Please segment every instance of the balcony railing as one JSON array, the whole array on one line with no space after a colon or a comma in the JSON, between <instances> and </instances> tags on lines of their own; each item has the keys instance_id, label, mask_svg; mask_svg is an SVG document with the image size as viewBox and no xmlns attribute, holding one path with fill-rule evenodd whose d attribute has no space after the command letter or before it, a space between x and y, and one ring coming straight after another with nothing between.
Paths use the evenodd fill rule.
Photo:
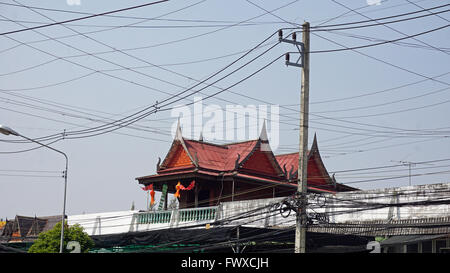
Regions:
<instances>
[{"instance_id":1,"label":"balcony railing","mask_svg":"<svg viewBox=\"0 0 450 273\"><path fill-rule=\"evenodd\" d=\"M179 223L194 222L215 221L217 214L217 206L213 207L208 207L185 209L166 211L159 211L141 212L136 214L137 224L140 225L146 224L149 225L157 224L162 225L160 224L173 225L178 225Z\"/></svg>"},{"instance_id":2,"label":"balcony railing","mask_svg":"<svg viewBox=\"0 0 450 273\"><path fill-rule=\"evenodd\" d=\"M155 211L153 212L141 213L137 214L137 223L140 224L159 224L170 223L172 212L170 211Z\"/></svg>"},{"instance_id":3,"label":"balcony railing","mask_svg":"<svg viewBox=\"0 0 450 273\"><path fill-rule=\"evenodd\" d=\"M197 222L214 220L216 216L217 207L204 207L206 208L185 209L179 211L179 221L182 222L199 221Z\"/></svg>"}]
</instances>

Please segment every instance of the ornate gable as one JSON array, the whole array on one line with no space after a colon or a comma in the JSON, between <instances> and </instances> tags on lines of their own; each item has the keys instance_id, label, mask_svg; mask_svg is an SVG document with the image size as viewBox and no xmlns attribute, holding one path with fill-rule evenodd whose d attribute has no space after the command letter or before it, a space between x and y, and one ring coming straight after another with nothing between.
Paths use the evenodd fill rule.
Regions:
<instances>
[{"instance_id":1,"label":"ornate gable","mask_svg":"<svg viewBox=\"0 0 450 273\"><path fill-rule=\"evenodd\" d=\"M239 165L239 169L257 174L262 174L274 177L279 177L284 175L271 149L269 144L267 135L265 121L259 138L253 149L246 158L243 159Z\"/></svg>"},{"instance_id":2,"label":"ornate gable","mask_svg":"<svg viewBox=\"0 0 450 273\"><path fill-rule=\"evenodd\" d=\"M273 160L271 160L270 152L264 151L258 148L249 155L249 156L240 166L239 170L249 171L256 174L262 174L271 176L276 177L280 176L280 173Z\"/></svg>"},{"instance_id":3,"label":"ornate gable","mask_svg":"<svg viewBox=\"0 0 450 273\"><path fill-rule=\"evenodd\" d=\"M163 170L169 168L181 167L188 166L192 165L197 167L197 161L193 159L193 158L189 153L182 135L181 128L179 120L178 122L177 129L175 138L173 141L168 153L163 161L161 165L157 164L157 170Z\"/></svg>"},{"instance_id":4,"label":"ornate gable","mask_svg":"<svg viewBox=\"0 0 450 273\"><path fill-rule=\"evenodd\" d=\"M178 145L175 151L170 158L167 163L166 168L172 168L188 166L194 166L190 158L185 150L182 145Z\"/></svg>"}]
</instances>

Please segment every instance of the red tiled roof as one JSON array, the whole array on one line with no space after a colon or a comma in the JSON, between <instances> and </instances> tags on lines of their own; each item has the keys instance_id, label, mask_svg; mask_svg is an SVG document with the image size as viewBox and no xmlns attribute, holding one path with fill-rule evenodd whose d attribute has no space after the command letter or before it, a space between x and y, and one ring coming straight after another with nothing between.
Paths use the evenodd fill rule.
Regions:
<instances>
[{"instance_id":1,"label":"red tiled roof","mask_svg":"<svg viewBox=\"0 0 450 273\"><path fill-rule=\"evenodd\" d=\"M145 176L135 178L138 180L144 179L148 179L160 177L178 175L191 173L193 172L193 168L177 168L177 170L171 169L168 170L170 171L159 172L161 173Z\"/></svg>"},{"instance_id":2,"label":"red tiled roof","mask_svg":"<svg viewBox=\"0 0 450 273\"><path fill-rule=\"evenodd\" d=\"M243 178L251 179L268 182L275 182L281 185L292 186L296 187L296 184L291 182L297 176L299 155L298 153L283 154L274 156L273 153L267 154L262 154L255 150L260 139L221 145L204 142L203 141L191 140L180 137L174 141L169 152L158 170L157 174L135 178L139 180L153 179L193 173L213 176L217 176L222 173L225 175L237 175ZM332 181L328 174L319 153L315 136L311 149L308 152L308 172L316 177L308 177L309 187L312 190L334 192ZM184 160L192 162L190 166L180 164L169 167L168 162L177 157L177 153L181 148L186 151ZM236 167L236 162L240 165L239 172L232 174ZM265 172L264 171L273 167L273 170ZM268 156L268 162L264 156ZM251 156L249 156L252 151L254 151ZM273 163L268 165L266 162Z\"/></svg>"},{"instance_id":3,"label":"red tiled roof","mask_svg":"<svg viewBox=\"0 0 450 273\"><path fill-rule=\"evenodd\" d=\"M281 168L286 168L287 172L290 172L292 167L293 167L293 171L295 172L298 170L298 166L299 162L298 163L299 158L299 154L297 153L290 153L292 154L288 154L276 155L275 157L279 164Z\"/></svg>"},{"instance_id":4,"label":"red tiled roof","mask_svg":"<svg viewBox=\"0 0 450 273\"><path fill-rule=\"evenodd\" d=\"M192 157L197 157L199 167L216 170L218 171L222 171L227 152L227 148L221 146L203 142L190 140L185 139L184 141L188 150Z\"/></svg>"},{"instance_id":5,"label":"red tiled roof","mask_svg":"<svg viewBox=\"0 0 450 273\"><path fill-rule=\"evenodd\" d=\"M238 153L240 156L240 160L239 162L246 158L248 155L252 150L258 141L259 140L253 140L251 141L247 141L238 143L234 143L226 145L228 147L227 160L225 164L225 168L228 170L231 170L235 168L235 163L238 157Z\"/></svg>"},{"instance_id":6,"label":"red tiled roof","mask_svg":"<svg viewBox=\"0 0 450 273\"><path fill-rule=\"evenodd\" d=\"M284 185L290 187L296 188L297 186L297 185L292 183L279 181L280 180L271 179L253 175L239 173L235 176L238 177L245 178L254 180L258 180L260 181L274 183L280 185Z\"/></svg>"},{"instance_id":7,"label":"red tiled roof","mask_svg":"<svg viewBox=\"0 0 450 273\"><path fill-rule=\"evenodd\" d=\"M199 167L212 170L221 171L229 171L235 169L235 163L238 157L238 153L240 156L240 161L242 160L250 153L257 142L257 140L248 141L239 143L235 143L223 145L217 145L209 143L198 141L183 139L189 152L193 157L198 159L198 163Z\"/></svg>"},{"instance_id":8,"label":"red tiled roof","mask_svg":"<svg viewBox=\"0 0 450 273\"><path fill-rule=\"evenodd\" d=\"M293 172L297 172L298 171L299 157L299 153L297 152L295 153L285 154L275 155L275 157L279 164L282 169L284 165L285 165L287 172L290 172L293 166ZM310 156L310 154L311 150L308 150L308 156Z\"/></svg>"}]
</instances>

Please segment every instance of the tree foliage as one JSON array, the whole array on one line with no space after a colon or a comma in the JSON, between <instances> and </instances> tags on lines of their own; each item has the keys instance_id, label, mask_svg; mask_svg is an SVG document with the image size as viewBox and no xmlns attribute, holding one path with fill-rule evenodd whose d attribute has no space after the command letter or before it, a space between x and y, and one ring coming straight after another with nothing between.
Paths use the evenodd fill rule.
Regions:
<instances>
[{"instance_id":1,"label":"tree foliage","mask_svg":"<svg viewBox=\"0 0 450 273\"><path fill-rule=\"evenodd\" d=\"M38 237L28 251L30 253L59 253L60 249L61 227L61 222L59 222L52 229L42 233L40 233ZM85 253L94 246L93 240L84 232L82 227L77 224L70 226L69 227L66 222L64 230L64 241L63 252L69 252L71 251L66 249L67 243L71 241L77 241L80 245L81 249L81 253Z\"/></svg>"}]
</instances>

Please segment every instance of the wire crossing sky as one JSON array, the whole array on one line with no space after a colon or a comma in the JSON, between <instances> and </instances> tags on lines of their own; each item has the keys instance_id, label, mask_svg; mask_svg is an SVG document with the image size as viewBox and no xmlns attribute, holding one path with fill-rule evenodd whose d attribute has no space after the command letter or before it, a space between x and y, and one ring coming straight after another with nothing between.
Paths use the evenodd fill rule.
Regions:
<instances>
[{"instance_id":1,"label":"wire crossing sky","mask_svg":"<svg viewBox=\"0 0 450 273\"><path fill-rule=\"evenodd\" d=\"M279 121L279 143L275 154L298 152L300 84L300 69L285 66L283 54L296 52L296 47L278 42L277 31L283 29L284 38L295 32L300 40L302 24L306 21L311 23L310 117L310 146L315 132L321 155L330 175L334 173L338 182L365 189L406 186L411 178L412 185L449 182L450 126L448 120L450 100L450 60L449 1L423 0L382 0L379 5L370 5L367 0L289 1L230 1L208 0L182 1L134 1L132 5L118 1L80 1L80 5L71 5L66 1L1 0L0 8L0 124L11 127L25 136L42 141L68 154L71 162L68 179L67 214L129 210L133 201L137 209L145 209L147 197L133 178L155 173L158 157L164 158L173 139L173 129L178 117L172 112L185 107L192 109L189 119L203 118L204 123L211 122L212 110L232 105L263 107L279 106L279 113L271 113L266 117L269 132L273 128L271 122ZM56 155L22 139L1 135L0 140L0 191L7 206L0 207L0 218L13 218L16 214L45 216L58 214L62 199L64 162ZM248 115L248 122L236 130L260 129L262 124L252 123ZM194 113L194 98L201 98L205 108L202 113ZM415 163L409 176L409 166L398 161ZM204 139L219 144L233 141ZM198 134L184 136L196 139ZM197 129L192 121L193 133Z\"/></svg>"}]
</instances>

